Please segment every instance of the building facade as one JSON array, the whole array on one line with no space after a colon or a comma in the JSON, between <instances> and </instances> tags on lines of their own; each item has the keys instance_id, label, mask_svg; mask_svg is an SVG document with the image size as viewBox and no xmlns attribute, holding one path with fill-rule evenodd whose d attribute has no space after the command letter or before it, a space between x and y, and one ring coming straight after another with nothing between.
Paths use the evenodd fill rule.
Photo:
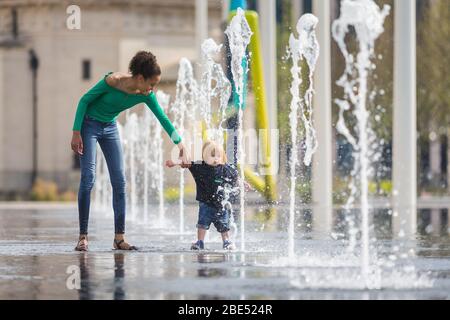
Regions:
<instances>
[{"instance_id":1,"label":"building facade","mask_svg":"<svg viewBox=\"0 0 450 320\"><path fill-rule=\"evenodd\" d=\"M61 1L57 0L1 0L0 5L0 194L27 192L31 187L34 167L37 176L56 183L62 189L76 189L79 179L76 159L70 148L70 142L75 111L80 97L108 71L127 71L129 61L137 50L150 50L156 55L163 71L160 88L174 97L179 58L186 57L192 61L196 59L198 50L195 46L195 0L134 0L130 1L96 0ZM219 42L223 42L221 1L208 1L208 14L209 36ZM77 5L80 10L80 29L70 29L67 24L74 12L67 9L71 5ZM38 65L34 88L30 49L34 52ZM165 143L171 143L166 136Z\"/></svg>"}]
</instances>

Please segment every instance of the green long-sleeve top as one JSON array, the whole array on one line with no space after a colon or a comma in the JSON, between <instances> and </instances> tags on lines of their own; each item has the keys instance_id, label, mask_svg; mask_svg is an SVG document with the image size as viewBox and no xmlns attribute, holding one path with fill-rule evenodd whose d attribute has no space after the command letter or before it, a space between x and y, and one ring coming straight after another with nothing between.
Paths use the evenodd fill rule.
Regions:
<instances>
[{"instance_id":1,"label":"green long-sleeve top","mask_svg":"<svg viewBox=\"0 0 450 320\"><path fill-rule=\"evenodd\" d=\"M166 115L160 106L153 92L150 92L149 95L137 94L130 94L111 86L106 81L106 77L113 72L109 72L94 86L86 93L82 97L79 102L77 109L73 127L73 131L80 131L82 126L83 121L85 114L96 120L103 122L110 122L115 121L118 116L121 112L134 106L140 103L145 103L157 118L174 143L177 144L181 142L181 138L170 120Z\"/></svg>"}]
</instances>

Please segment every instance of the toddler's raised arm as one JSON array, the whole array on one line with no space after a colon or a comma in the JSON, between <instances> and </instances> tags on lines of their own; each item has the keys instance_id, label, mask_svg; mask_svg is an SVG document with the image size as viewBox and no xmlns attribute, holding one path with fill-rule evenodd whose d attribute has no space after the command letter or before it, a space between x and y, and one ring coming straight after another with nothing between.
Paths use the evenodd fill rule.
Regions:
<instances>
[{"instance_id":1,"label":"toddler's raised arm","mask_svg":"<svg viewBox=\"0 0 450 320\"><path fill-rule=\"evenodd\" d=\"M167 167L171 168L175 166L181 166L183 168L187 168L191 167L192 164L183 164L181 160L179 159L178 159L174 161L172 160L166 160L166 163L165 163Z\"/></svg>"}]
</instances>

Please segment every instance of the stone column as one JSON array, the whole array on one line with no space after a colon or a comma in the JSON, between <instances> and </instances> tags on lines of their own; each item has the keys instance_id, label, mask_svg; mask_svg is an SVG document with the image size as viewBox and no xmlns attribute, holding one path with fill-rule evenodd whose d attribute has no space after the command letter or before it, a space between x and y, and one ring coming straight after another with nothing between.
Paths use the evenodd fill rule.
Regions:
<instances>
[{"instance_id":1,"label":"stone column","mask_svg":"<svg viewBox=\"0 0 450 320\"><path fill-rule=\"evenodd\" d=\"M447 187L449 193L450 191L450 128L448 128L447 131ZM447 208L447 233L450 234L450 202Z\"/></svg>"},{"instance_id":2,"label":"stone column","mask_svg":"<svg viewBox=\"0 0 450 320\"><path fill-rule=\"evenodd\" d=\"M221 10L222 21L223 23L227 23L229 12L230 5L229 1L221 1L222 5L222 12Z\"/></svg>"},{"instance_id":3,"label":"stone column","mask_svg":"<svg viewBox=\"0 0 450 320\"><path fill-rule=\"evenodd\" d=\"M430 214L430 220L431 228L432 226L431 232L433 235L438 236L440 235L441 227L441 209L436 208L432 208Z\"/></svg>"},{"instance_id":4,"label":"stone column","mask_svg":"<svg viewBox=\"0 0 450 320\"><path fill-rule=\"evenodd\" d=\"M429 156L430 160L431 186L436 186L439 184L441 177L441 143L439 134L436 132L438 131L433 124L430 124L431 131L430 138ZM441 228L441 209L437 208L433 208L431 211L431 219L432 235L439 235Z\"/></svg>"},{"instance_id":5,"label":"stone column","mask_svg":"<svg viewBox=\"0 0 450 320\"><path fill-rule=\"evenodd\" d=\"M276 1L258 0L258 7L260 19L260 27L262 47L264 66L264 73L265 89L270 129L274 129L277 128L277 67L276 44Z\"/></svg>"},{"instance_id":6,"label":"stone column","mask_svg":"<svg viewBox=\"0 0 450 320\"><path fill-rule=\"evenodd\" d=\"M4 141L3 134L4 126L3 122L4 108L4 74L3 63L4 56L3 54L4 50L0 47L0 141ZM4 176L4 162L3 155L5 154L4 145L3 143L0 143L0 192L4 190L5 185Z\"/></svg>"},{"instance_id":7,"label":"stone column","mask_svg":"<svg viewBox=\"0 0 450 320\"><path fill-rule=\"evenodd\" d=\"M208 0L195 0L195 31L196 29L195 38L195 48L197 51L197 62L201 59L201 45L204 40L208 38Z\"/></svg>"},{"instance_id":8,"label":"stone column","mask_svg":"<svg viewBox=\"0 0 450 320\"><path fill-rule=\"evenodd\" d=\"M295 27L300 17L303 13L304 8L303 7L303 0L292 0L291 3L292 21L291 26L292 24L292 29L295 30Z\"/></svg>"},{"instance_id":9,"label":"stone column","mask_svg":"<svg viewBox=\"0 0 450 320\"><path fill-rule=\"evenodd\" d=\"M314 121L318 142L318 148L313 159L312 183L313 205L313 230L323 233L330 233L332 230L333 219L332 200L332 152L333 148L332 141L331 90L331 57L330 4L330 0L315 0L313 3L313 13L319 19L319 23L317 27L317 35L320 46L320 54L315 73L314 84L315 89L314 102Z\"/></svg>"},{"instance_id":10,"label":"stone column","mask_svg":"<svg viewBox=\"0 0 450 320\"><path fill-rule=\"evenodd\" d=\"M394 51L394 83L393 138L393 213L393 234L398 236L401 229L406 236L411 236L416 233L417 221L416 203L417 199L417 180L416 169L417 165L416 138L416 2L409 0L395 0L394 16L395 20Z\"/></svg>"}]
</instances>

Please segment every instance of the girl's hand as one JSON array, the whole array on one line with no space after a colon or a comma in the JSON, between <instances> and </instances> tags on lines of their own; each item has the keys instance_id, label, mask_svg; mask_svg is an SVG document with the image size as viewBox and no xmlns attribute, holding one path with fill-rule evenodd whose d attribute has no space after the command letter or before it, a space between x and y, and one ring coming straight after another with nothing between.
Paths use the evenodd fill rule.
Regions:
<instances>
[{"instance_id":1,"label":"girl's hand","mask_svg":"<svg viewBox=\"0 0 450 320\"><path fill-rule=\"evenodd\" d=\"M71 142L71 148L75 153L79 155L83 155L83 142L81 136L80 131L73 131L73 134Z\"/></svg>"},{"instance_id":2,"label":"girl's hand","mask_svg":"<svg viewBox=\"0 0 450 320\"><path fill-rule=\"evenodd\" d=\"M193 165L190 164L180 164L181 168L189 168Z\"/></svg>"},{"instance_id":3,"label":"girl's hand","mask_svg":"<svg viewBox=\"0 0 450 320\"><path fill-rule=\"evenodd\" d=\"M179 159L181 162L181 163L185 165L190 164L190 158L187 150L184 145L180 142L177 146L178 146L180 152L179 153Z\"/></svg>"}]
</instances>

